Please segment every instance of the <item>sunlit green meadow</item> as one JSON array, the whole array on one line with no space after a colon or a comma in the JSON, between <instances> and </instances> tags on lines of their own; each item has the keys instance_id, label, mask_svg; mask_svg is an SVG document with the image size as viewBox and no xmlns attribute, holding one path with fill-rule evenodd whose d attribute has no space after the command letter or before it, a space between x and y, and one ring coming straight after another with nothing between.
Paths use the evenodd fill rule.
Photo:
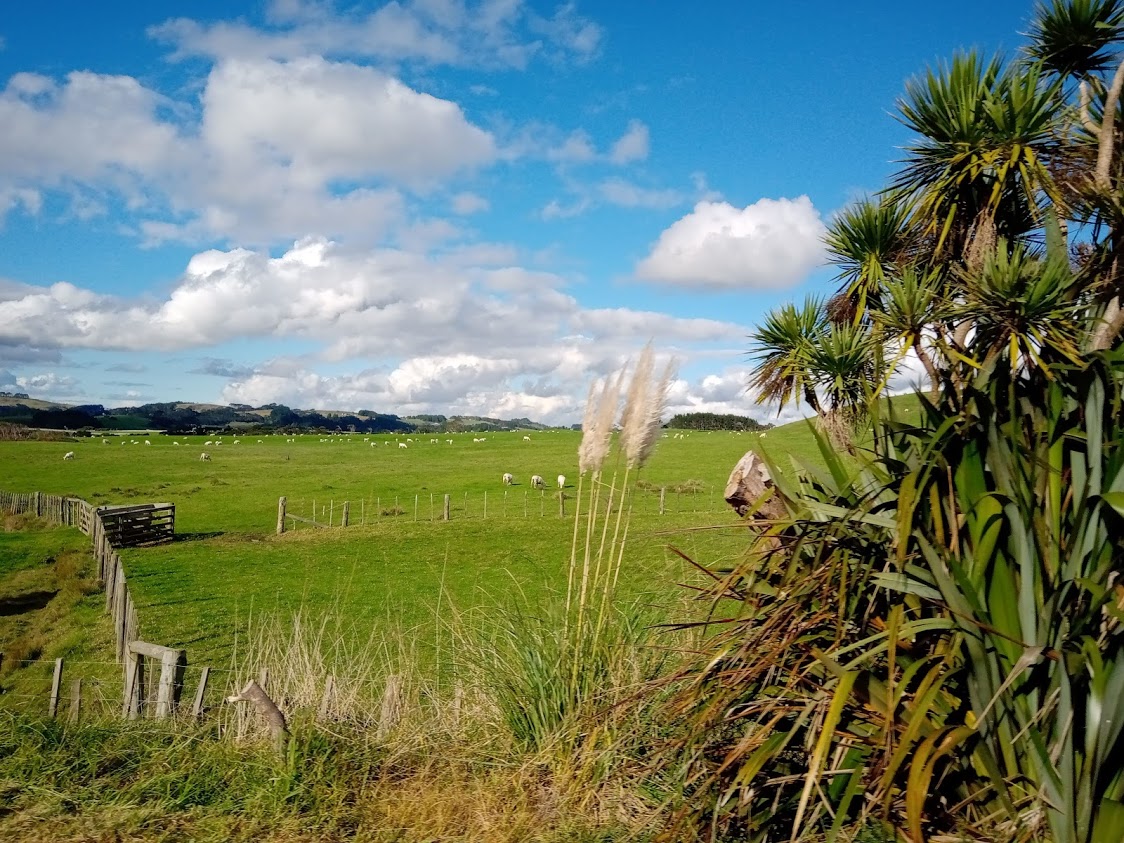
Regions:
<instances>
[{"instance_id":1,"label":"sunlit green meadow","mask_svg":"<svg viewBox=\"0 0 1124 843\"><path fill-rule=\"evenodd\" d=\"M419 660L427 661L454 620L481 608L516 600L532 608L565 591L578 489L576 431L390 436L223 436L219 446L216 437L112 436L61 442L0 442L0 488L74 495L98 504L167 501L177 504L176 542L162 547L124 551L123 556L145 639L187 649L192 664L228 664L239 637L257 616L302 612L311 616L333 615L362 635L382 629L399 649L405 641ZM708 565L723 565L745 549L743 534L721 496L731 467L750 448L815 456L804 424L770 431L763 440L749 434L670 431L640 475L628 479L633 492L622 578L626 598L669 605L685 596L678 583L693 575L671 546ZM289 520L289 532L275 536L278 498L284 494L291 514L334 524L324 529ZM560 515L556 477L566 475L565 516ZM532 474L543 475L549 488L539 492L529 486ZM451 497L451 520L440 520L445 494ZM0 571L8 566L5 537L0 536ZM344 501L349 502L350 526L339 528ZM515 475L515 486L502 486L504 472ZM665 514L658 512L663 488ZM580 503L588 506L588 485Z\"/></svg>"}]
</instances>

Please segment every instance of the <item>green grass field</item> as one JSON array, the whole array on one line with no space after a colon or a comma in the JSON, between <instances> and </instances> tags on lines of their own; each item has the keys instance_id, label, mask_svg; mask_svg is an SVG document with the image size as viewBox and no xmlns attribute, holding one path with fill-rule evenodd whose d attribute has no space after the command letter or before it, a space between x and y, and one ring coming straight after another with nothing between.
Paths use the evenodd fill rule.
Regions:
<instances>
[{"instance_id":1,"label":"green grass field","mask_svg":"<svg viewBox=\"0 0 1124 843\"><path fill-rule=\"evenodd\" d=\"M443 641L449 618L514 600L532 608L565 591L577 490L576 454L580 433L556 431L524 434L458 434L436 436L278 436L224 437L221 447L198 437L140 436L102 437L66 442L0 442L0 488L80 496L98 505L169 500L178 506L175 543L123 552L144 638L187 649L192 664L229 665L238 636L261 615L335 616L362 635L383 631L424 662ZM622 576L623 596L668 605L685 595L677 583L693 579L690 567L668 549L671 545L710 567L728 564L744 551L743 533L721 496L731 468L747 449L763 450L783 466L820 460L807 424L802 422L771 430L765 435L696 432L662 439L635 489ZM275 536L277 500L285 494L290 513L338 524L343 503L350 501L350 527L323 529L290 521L290 532ZM0 582L27 563L19 533L0 533ZM566 518L559 517L557 490L531 491L528 478L538 472L552 485L558 474L566 474ZM444 494L452 496L452 520L440 521ZM515 474L516 485L506 489L500 484L503 471ZM665 514L659 514L660 488L665 489ZM198 459L204 449L212 456L208 463ZM76 530L61 543L72 547Z\"/></svg>"},{"instance_id":2,"label":"green grass field","mask_svg":"<svg viewBox=\"0 0 1124 843\"><path fill-rule=\"evenodd\" d=\"M576 499L578 432L534 432L529 442L519 433L479 435L410 436L407 449L396 446L408 437L298 437L290 443L285 436L225 437L222 446L206 446L204 437L138 437L101 437L71 442L0 442L0 474L5 489L77 495L97 504L171 500L177 506L177 541L162 547L127 551L123 554L145 639L187 649L191 663L227 664L237 635L260 614L334 614L361 629L385 629L412 641L422 659L437 643L442 619L483 606L520 599L532 607L565 588ZM642 489L635 491L623 579L625 593L658 602L678 597L677 580L690 575L686 565L666 549L670 543L707 564L721 564L740 552L743 544L734 517L721 498L730 467L759 440L751 435L694 432L683 438L666 437L640 476ZM343 502L350 501L350 527L322 529L298 523L282 537L274 534L278 499L287 495L290 513L338 523ZM567 518L559 518L557 490L531 491L528 478L538 472L552 485L558 473L567 475ZM762 445L787 450L803 431L778 429ZM11 570L13 537L0 534L0 574ZM452 520L440 521L444 494L452 495ZM517 485L505 489L500 481L503 472L514 473ZM659 488L665 487L665 515L659 515ZM68 449L77 452L74 460L61 459ZM208 463L198 459L204 449L212 456Z\"/></svg>"}]
</instances>

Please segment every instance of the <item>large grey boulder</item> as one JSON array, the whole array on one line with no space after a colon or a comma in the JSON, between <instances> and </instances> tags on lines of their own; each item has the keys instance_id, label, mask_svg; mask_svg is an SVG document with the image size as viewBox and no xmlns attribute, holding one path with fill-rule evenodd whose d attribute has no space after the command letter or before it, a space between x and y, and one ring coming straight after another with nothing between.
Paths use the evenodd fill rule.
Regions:
<instances>
[{"instance_id":1,"label":"large grey boulder","mask_svg":"<svg viewBox=\"0 0 1124 843\"><path fill-rule=\"evenodd\" d=\"M784 518L788 513L783 503L777 494L767 467L762 459L754 451L749 451L738 462L731 473L725 491L725 499L742 517L762 499L754 511L754 517L769 519Z\"/></svg>"}]
</instances>

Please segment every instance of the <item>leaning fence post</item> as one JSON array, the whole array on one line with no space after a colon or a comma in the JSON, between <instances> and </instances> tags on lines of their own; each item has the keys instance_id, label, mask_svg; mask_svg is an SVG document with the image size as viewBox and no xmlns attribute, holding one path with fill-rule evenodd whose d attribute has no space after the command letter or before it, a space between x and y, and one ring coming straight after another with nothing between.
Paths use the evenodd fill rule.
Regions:
<instances>
[{"instance_id":1,"label":"leaning fence post","mask_svg":"<svg viewBox=\"0 0 1124 843\"><path fill-rule=\"evenodd\" d=\"M54 671L50 694L49 709L49 715L52 719L56 717L58 706L63 667L63 658L57 658L55 661Z\"/></svg>"},{"instance_id":2,"label":"leaning fence post","mask_svg":"<svg viewBox=\"0 0 1124 843\"><path fill-rule=\"evenodd\" d=\"M125 680L123 700L122 716L127 719L138 719L141 709L141 702L143 695L144 669L144 657L126 645L125 650Z\"/></svg>"},{"instance_id":3,"label":"leaning fence post","mask_svg":"<svg viewBox=\"0 0 1124 843\"><path fill-rule=\"evenodd\" d=\"M281 496L279 499L276 532L279 535L283 534L285 530L285 526L286 508L287 500L285 496Z\"/></svg>"},{"instance_id":4,"label":"leaning fence post","mask_svg":"<svg viewBox=\"0 0 1124 843\"><path fill-rule=\"evenodd\" d=\"M81 693L82 681L80 677L72 681L70 708L68 722L72 724L77 724L80 718L81 698Z\"/></svg>"},{"instance_id":5,"label":"leaning fence post","mask_svg":"<svg viewBox=\"0 0 1124 843\"><path fill-rule=\"evenodd\" d=\"M239 694L226 698L231 703L246 701L251 702L267 722L274 741L274 748L280 756L284 754L289 734L286 719L280 709L260 686L257 682L251 680Z\"/></svg>"},{"instance_id":6,"label":"leaning fence post","mask_svg":"<svg viewBox=\"0 0 1124 843\"><path fill-rule=\"evenodd\" d=\"M200 719L203 715L205 694L207 687L211 668L208 666L202 668L199 682L192 710L192 716L196 719Z\"/></svg>"}]
</instances>

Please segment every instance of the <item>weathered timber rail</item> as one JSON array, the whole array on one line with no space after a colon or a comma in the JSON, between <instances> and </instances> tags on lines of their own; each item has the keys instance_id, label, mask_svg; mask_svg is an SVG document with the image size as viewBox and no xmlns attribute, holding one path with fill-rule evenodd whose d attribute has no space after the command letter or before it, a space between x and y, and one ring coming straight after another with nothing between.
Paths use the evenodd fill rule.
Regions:
<instances>
[{"instance_id":1,"label":"weathered timber rail","mask_svg":"<svg viewBox=\"0 0 1124 843\"><path fill-rule=\"evenodd\" d=\"M97 508L104 531L111 545L116 548L125 547L137 547L165 543L174 539L175 505L171 503L151 503L136 505L114 506L102 506Z\"/></svg>"}]
</instances>

